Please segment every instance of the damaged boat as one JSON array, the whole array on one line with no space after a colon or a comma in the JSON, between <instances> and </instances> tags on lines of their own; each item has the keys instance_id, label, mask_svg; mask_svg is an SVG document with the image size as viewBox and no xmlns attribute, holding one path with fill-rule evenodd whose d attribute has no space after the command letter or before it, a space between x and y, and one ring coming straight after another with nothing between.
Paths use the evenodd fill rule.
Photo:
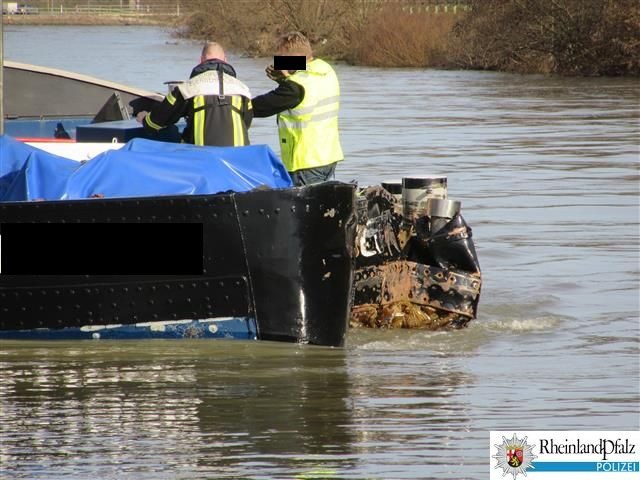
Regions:
<instances>
[{"instance_id":1,"label":"damaged boat","mask_svg":"<svg viewBox=\"0 0 640 480\"><path fill-rule=\"evenodd\" d=\"M30 109L15 110L9 131L14 136L56 136L59 143L24 144L4 135L0 141L0 338L33 339L166 338L230 338L272 340L331 346L343 346L346 330L350 327L439 329L465 327L477 314L482 278L470 228L460 214L460 203L447 198L446 177L410 177L367 188L335 182L294 189L279 159L265 146L227 148L190 146L150 140L123 103L125 99L135 112L158 100L158 94L138 92L57 71L43 71L22 65L9 65L9 81L16 85L38 82L40 92L49 81L62 82L65 90L76 94L74 105L87 105L76 96L85 90L91 101L91 110L70 113L61 106L36 118ZM93 83L91 87L78 89L77 82ZM266 172L247 166L268 165ZM75 114L82 114L75 123L68 123Z\"/></svg>"},{"instance_id":2,"label":"damaged boat","mask_svg":"<svg viewBox=\"0 0 640 480\"><path fill-rule=\"evenodd\" d=\"M138 139L82 163L57 157L4 136L2 140L3 169L0 183L0 338L236 338L272 340L342 346L349 321L352 327L441 329L463 327L476 316L480 293L481 275L470 228L461 216L459 202L433 196L432 188L404 189L401 197L380 186L356 190L356 185L333 182L293 189L281 163L266 146L228 148L188 146ZM212 153L233 173L225 187L215 183L221 177ZM245 171L247 165L269 165L269 172ZM186 164L200 168L191 178L184 172ZM65 172L57 181L51 172L55 169Z\"/></svg>"}]
</instances>

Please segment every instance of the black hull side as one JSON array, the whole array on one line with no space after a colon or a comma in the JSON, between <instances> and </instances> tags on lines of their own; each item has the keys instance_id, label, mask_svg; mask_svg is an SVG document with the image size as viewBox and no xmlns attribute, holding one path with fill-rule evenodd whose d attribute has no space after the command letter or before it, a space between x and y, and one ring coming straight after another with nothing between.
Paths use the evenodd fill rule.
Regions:
<instances>
[{"instance_id":1,"label":"black hull side","mask_svg":"<svg viewBox=\"0 0 640 480\"><path fill-rule=\"evenodd\" d=\"M343 345L350 309L350 294L353 277L352 245L355 234L355 186L331 182L309 187L271 192L267 191L237 196L237 205L255 299L255 305L259 339L282 340L327 345ZM288 321L282 321L285 314Z\"/></svg>"},{"instance_id":2,"label":"black hull side","mask_svg":"<svg viewBox=\"0 0 640 480\"><path fill-rule=\"evenodd\" d=\"M142 275L130 276L96 275L0 275L0 330L73 327L183 319L234 316L254 317L258 325L258 338L263 339L337 346L342 345L347 326L353 266L348 246L354 234L355 224L353 217L354 187L346 184L330 183L301 189L265 190L217 195L6 203L0 205L0 223L201 223L203 227L203 275ZM100 251L91 251L86 245L78 251L98 255ZM90 243L92 239L78 239L79 245ZM158 261L163 261L160 249Z\"/></svg>"}]
</instances>

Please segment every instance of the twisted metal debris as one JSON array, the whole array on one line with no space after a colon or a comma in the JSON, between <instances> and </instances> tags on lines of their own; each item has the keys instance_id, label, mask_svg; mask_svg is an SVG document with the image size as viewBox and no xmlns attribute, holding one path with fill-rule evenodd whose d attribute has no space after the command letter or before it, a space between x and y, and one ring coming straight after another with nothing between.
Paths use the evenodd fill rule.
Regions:
<instances>
[{"instance_id":1,"label":"twisted metal debris","mask_svg":"<svg viewBox=\"0 0 640 480\"><path fill-rule=\"evenodd\" d=\"M439 329L444 328L462 328L476 317L481 287L481 273L472 238L472 231L459 213L434 233L430 231L428 218L419 218L414 222L409 221L401 214L402 209L393 196L381 187L369 187L359 192L355 253L356 264L351 315L351 327Z\"/></svg>"}]
</instances>

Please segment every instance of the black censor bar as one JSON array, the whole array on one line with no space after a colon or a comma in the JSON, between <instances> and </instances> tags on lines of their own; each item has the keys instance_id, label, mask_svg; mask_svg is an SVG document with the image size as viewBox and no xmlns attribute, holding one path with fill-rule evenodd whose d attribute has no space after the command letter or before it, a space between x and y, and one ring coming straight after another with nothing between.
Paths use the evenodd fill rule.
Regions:
<instances>
[{"instance_id":1,"label":"black censor bar","mask_svg":"<svg viewBox=\"0 0 640 480\"><path fill-rule=\"evenodd\" d=\"M0 262L2 275L201 275L203 271L203 224L198 223L4 223L0 225Z\"/></svg>"},{"instance_id":2,"label":"black censor bar","mask_svg":"<svg viewBox=\"0 0 640 480\"><path fill-rule=\"evenodd\" d=\"M303 54L302 56L274 56L274 60L273 65L275 70L287 70L291 71L298 70L306 70L306 58Z\"/></svg>"}]
</instances>

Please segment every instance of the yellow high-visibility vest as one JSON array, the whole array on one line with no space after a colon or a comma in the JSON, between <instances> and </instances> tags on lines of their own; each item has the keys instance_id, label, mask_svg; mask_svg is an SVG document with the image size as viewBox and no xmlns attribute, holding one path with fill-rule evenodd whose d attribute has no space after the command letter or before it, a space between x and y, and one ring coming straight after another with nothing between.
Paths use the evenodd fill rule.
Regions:
<instances>
[{"instance_id":1,"label":"yellow high-visibility vest","mask_svg":"<svg viewBox=\"0 0 640 480\"><path fill-rule=\"evenodd\" d=\"M340 89L337 77L332 67L321 59L314 59L307 64L307 70L299 71L288 77L286 81L293 81L302 86L305 92L303 100L294 108L280 113L277 117L282 160L287 170L293 172L302 169L324 166L344 159L339 140L338 119Z\"/></svg>"}]
</instances>

